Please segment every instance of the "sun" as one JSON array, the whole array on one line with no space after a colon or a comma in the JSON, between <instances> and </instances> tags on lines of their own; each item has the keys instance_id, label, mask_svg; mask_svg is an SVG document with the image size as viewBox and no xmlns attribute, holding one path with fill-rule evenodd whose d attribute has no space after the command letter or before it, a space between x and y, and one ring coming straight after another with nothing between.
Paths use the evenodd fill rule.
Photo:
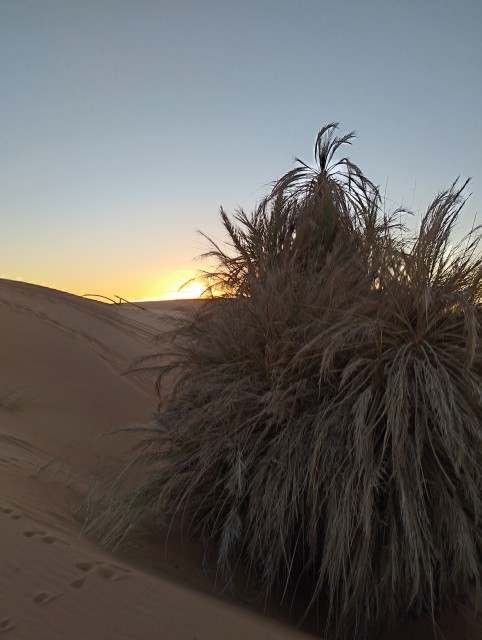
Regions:
<instances>
[{"instance_id":1,"label":"sun","mask_svg":"<svg viewBox=\"0 0 482 640\"><path fill-rule=\"evenodd\" d=\"M205 286L199 282L195 280L186 285L176 291L173 299L195 299L200 297L205 290Z\"/></svg>"},{"instance_id":2,"label":"sun","mask_svg":"<svg viewBox=\"0 0 482 640\"><path fill-rule=\"evenodd\" d=\"M198 281L193 278L190 281L188 277L182 278L179 277L172 280L168 280L162 287L157 287L158 293L150 296L145 299L154 300L177 300L196 299L200 297L206 288ZM184 286L183 285L187 282L189 283Z\"/></svg>"}]
</instances>

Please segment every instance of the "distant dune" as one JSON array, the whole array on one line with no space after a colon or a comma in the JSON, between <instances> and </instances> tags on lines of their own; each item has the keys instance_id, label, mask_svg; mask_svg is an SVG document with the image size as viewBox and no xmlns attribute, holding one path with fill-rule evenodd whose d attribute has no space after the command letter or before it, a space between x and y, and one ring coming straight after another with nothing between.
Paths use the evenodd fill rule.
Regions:
<instances>
[{"instance_id":1,"label":"distant dune","mask_svg":"<svg viewBox=\"0 0 482 640\"><path fill-rule=\"evenodd\" d=\"M135 358L160 350L153 338L169 323L162 314L174 314L198 302L186 301L140 303L146 310L129 305L111 305L34 285L0 279L0 635L23 640L147 639L220 640L306 638L315 636L229 600L193 559L180 544L170 544L167 556L146 544L131 561L105 553L81 536L81 524L73 515L92 471L107 468L126 456L132 441L127 437L97 437L101 434L137 422L148 421L157 403L153 383L144 377L123 375ZM440 624L440 638L467 639L478 637L475 621L447 616ZM432 639L430 621L405 624L391 638Z\"/></svg>"}]
</instances>

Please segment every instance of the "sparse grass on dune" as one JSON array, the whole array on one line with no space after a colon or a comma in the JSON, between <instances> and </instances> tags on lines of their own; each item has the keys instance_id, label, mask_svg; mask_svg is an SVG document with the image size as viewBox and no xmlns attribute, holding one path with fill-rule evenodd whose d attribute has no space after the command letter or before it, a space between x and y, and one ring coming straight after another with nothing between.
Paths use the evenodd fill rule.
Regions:
<instances>
[{"instance_id":1,"label":"sparse grass on dune","mask_svg":"<svg viewBox=\"0 0 482 640\"><path fill-rule=\"evenodd\" d=\"M112 489L108 511L91 522L89 530L101 532L104 544L117 545L142 522L182 522L185 531L217 549L219 567L229 579L233 565L242 556L254 581L268 596L274 589L291 591L300 580L310 588L306 606L324 602L340 637L370 637L404 616L422 613L434 614L470 597L480 589L482 546L482 430L481 271L478 228L456 246L451 236L463 203L464 186L455 185L438 195L428 209L414 237L382 212L378 190L350 160L334 161L334 154L353 136L335 137L336 124L321 129L316 144L317 170L302 164L276 183L271 194L250 217L240 210L232 219L223 211L221 216L229 238L228 249L214 245L208 255L217 268L204 273L208 293L226 296L184 317L172 336L172 351L144 364L158 372L160 381L174 367L177 372L176 385L153 424L137 428L144 436L131 464Z\"/></svg>"}]
</instances>

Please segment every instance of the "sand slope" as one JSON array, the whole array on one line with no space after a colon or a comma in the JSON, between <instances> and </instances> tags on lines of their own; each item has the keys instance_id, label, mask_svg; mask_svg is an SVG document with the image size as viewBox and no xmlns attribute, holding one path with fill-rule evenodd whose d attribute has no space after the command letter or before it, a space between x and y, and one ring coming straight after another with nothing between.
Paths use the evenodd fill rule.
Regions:
<instances>
[{"instance_id":1,"label":"sand slope","mask_svg":"<svg viewBox=\"0 0 482 640\"><path fill-rule=\"evenodd\" d=\"M79 499L77 479L102 457L118 455L112 439L94 439L97 434L138 421L148 421L155 399L146 382L121 375L133 358L154 351L151 339L160 327L157 315L151 312L113 307L44 288L0 280L0 632L6 637L27 640L81 639L222 638L291 638L303 635L260 616L138 568L103 553L80 536L80 527L70 512ZM33 474L38 467L60 455L62 461L39 475Z\"/></svg>"},{"instance_id":2,"label":"sand slope","mask_svg":"<svg viewBox=\"0 0 482 640\"><path fill-rule=\"evenodd\" d=\"M152 383L142 378L122 375L135 358L157 351L152 339L166 323L156 311L174 312L187 303L150 305L147 311L127 306L112 306L32 285L0 279L0 635L24 640L85 639L144 639L159 638L192 640L309 638L313 636L208 592L216 593L216 588L194 563L191 567L184 556L169 558L170 572L144 558L143 564L132 564L101 551L81 536L81 526L71 513L78 503L86 473L100 465L108 465L126 453L118 438L97 438L101 433L136 422L147 421L156 403ZM475 622L449 617L442 623L446 638L477 638ZM402 627L392 637L432 638L430 624L417 622ZM179 580L172 579L174 567L179 570ZM37 470L48 463L47 469L39 474Z\"/></svg>"}]
</instances>

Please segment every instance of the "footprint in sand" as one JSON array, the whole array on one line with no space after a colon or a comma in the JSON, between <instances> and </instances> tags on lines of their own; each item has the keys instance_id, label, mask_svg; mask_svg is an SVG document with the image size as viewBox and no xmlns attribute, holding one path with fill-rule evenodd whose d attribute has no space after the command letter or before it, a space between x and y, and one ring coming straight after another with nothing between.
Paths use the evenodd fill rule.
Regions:
<instances>
[{"instance_id":1,"label":"footprint in sand","mask_svg":"<svg viewBox=\"0 0 482 640\"><path fill-rule=\"evenodd\" d=\"M79 589L84 585L86 579L84 578L79 578L70 583L70 586L74 588Z\"/></svg>"},{"instance_id":2,"label":"footprint in sand","mask_svg":"<svg viewBox=\"0 0 482 640\"><path fill-rule=\"evenodd\" d=\"M121 580L127 578L130 573L130 571L118 566L114 565L109 565L100 564L94 571L103 578L109 580Z\"/></svg>"},{"instance_id":3,"label":"footprint in sand","mask_svg":"<svg viewBox=\"0 0 482 640\"><path fill-rule=\"evenodd\" d=\"M62 594L55 596L47 592L40 592L33 598L33 602L37 604L47 604L61 597L62 597L63 594Z\"/></svg>"},{"instance_id":4,"label":"footprint in sand","mask_svg":"<svg viewBox=\"0 0 482 640\"><path fill-rule=\"evenodd\" d=\"M23 535L29 538L34 537L39 537L39 539L43 542L47 544L53 544L58 541L53 536L47 535L45 531L39 530L30 530L32 531L27 531L23 532Z\"/></svg>"},{"instance_id":5,"label":"footprint in sand","mask_svg":"<svg viewBox=\"0 0 482 640\"><path fill-rule=\"evenodd\" d=\"M0 633L2 633L10 630L14 628L14 624L8 619L4 619L0 620Z\"/></svg>"},{"instance_id":6,"label":"footprint in sand","mask_svg":"<svg viewBox=\"0 0 482 640\"><path fill-rule=\"evenodd\" d=\"M75 567L86 574L98 575L104 579L118 581L127 578L131 571L117 565L104 564L100 562L90 563L92 562L80 562L75 564ZM70 586L74 588L79 589L83 586L86 581L86 577L80 577L71 582Z\"/></svg>"},{"instance_id":7,"label":"footprint in sand","mask_svg":"<svg viewBox=\"0 0 482 640\"><path fill-rule=\"evenodd\" d=\"M91 573L95 568L95 564L88 562L80 562L75 564L75 567L85 573ZM79 589L85 584L86 578L85 577L81 577L74 580L69 585L74 588Z\"/></svg>"},{"instance_id":8,"label":"footprint in sand","mask_svg":"<svg viewBox=\"0 0 482 640\"><path fill-rule=\"evenodd\" d=\"M96 566L92 563L88 562L80 562L75 564L76 568L80 569L83 572L88 572L92 571L95 567Z\"/></svg>"},{"instance_id":9,"label":"footprint in sand","mask_svg":"<svg viewBox=\"0 0 482 640\"><path fill-rule=\"evenodd\" d=\"M19 514L15 513L12 509L8 508L0 508L0 512L1 512L7 515L10 515L11 519L16 520L21 519L22 516Z\"/></svg>"}]
</instances>

